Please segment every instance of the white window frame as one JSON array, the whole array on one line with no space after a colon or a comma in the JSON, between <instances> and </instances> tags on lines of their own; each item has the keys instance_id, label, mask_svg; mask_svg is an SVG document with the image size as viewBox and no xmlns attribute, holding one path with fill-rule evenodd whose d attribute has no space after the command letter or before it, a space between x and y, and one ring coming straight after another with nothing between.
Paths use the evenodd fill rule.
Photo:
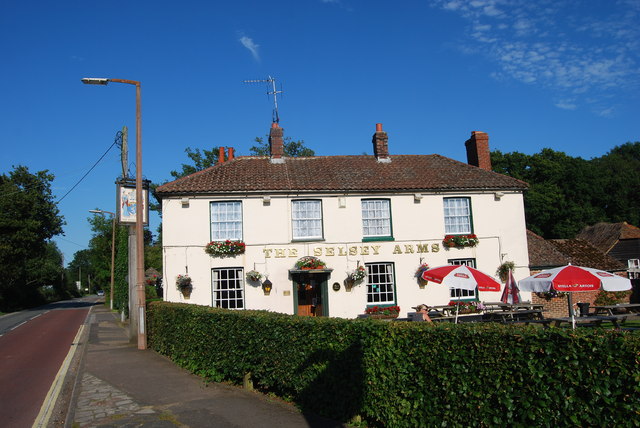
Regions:
<instances>
[{"instance_id":1,"label":"white window frame","mask_svg":"<svg viewBox=\"0 0 640 428\"><path fill-rule=\"evenodd\" d=\"M212 278L212 306L227 309L244 309L244 272L243 268L213 268L211 272Z\"/></svg>"},{"instance_id":2,"label":"white window frame","mask_svg":"<svg viewBox=\"0 0 640 428\"><path fill-rule=\"evenodd\" d=\"M362 228L363 238L375 239L376 238L388 238L392 237L391 208L391 201L388 199L361 199Z\"/></svg>"},{"instance_id":3,"label":"white window frame","mask_svg":"<svg viewBox=\"0 0 640 428\"><path fill-rule=\"evenodd\" d=\"M396 305L394 264L390 262L377 262L375 263L366 263L365 265L367 272L367 305L371 306L380 305Z\"/></svg>"},{"instance_id":4,"label":"white window frame","mask_svg":"<svg viewBox=\"0 0 640 428\"><path fill-rule=\"evenodd\" d=\"M471 203L471 198L467 197L448 197L443 199L445 234L457 235L462 234L473 234Z\"/></svg>"},{"instance_id":5,"label":"white window frame","mask_svg":"<svg viewBox=\"0 0 640 428\"><path fill-rule=\"evenodd\" d=\"M239 201L215 201L210 203L211 241L222 241L226 240L237 241L241 241L243 236L243 222L242 203Z\"/></svg>"},{"instance_id":6,"label":"white window frame","mask_svg":"<svg viewBox=\"0 0 640 428\"><path fill-rule=\"evenodd\" d=\"M316 240L323 239L323 223L322 200L293 200L291 208L292 218L292 236L294 240Z\"/></svg>"},{"instance_id":7,"label":"white window frame","mask_svg":"<svg viewBox=\"0 0 640 428\"><path fill-rule=\"evenodd\" d=\"M450 287L450 300L455 301L463 301L476 300L478 299L477 292L477 286L475 290L462 289ZM469 258L465 259L449 259L447 264L459 265L463 265L468 266L474 268L476 267L476 262L475 258Z\"/></svg>"}]
</instances>

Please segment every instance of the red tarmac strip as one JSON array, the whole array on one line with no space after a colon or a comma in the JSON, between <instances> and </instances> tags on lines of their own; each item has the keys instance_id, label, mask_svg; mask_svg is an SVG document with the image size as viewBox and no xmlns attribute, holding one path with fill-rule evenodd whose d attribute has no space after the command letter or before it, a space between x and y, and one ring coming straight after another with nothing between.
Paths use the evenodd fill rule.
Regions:
<instances>
[{"instance_id":1,"label":"red tarmac strip","mask_svg":"<svg viewBox=\"0 0 640 428\"><path fill-rule=\"evenodd\" d=\"M24 324L0 337L0 425L10 427L31 427L35 420L58 371L68 353L79 328L87 316L89 309L72 309L70 310L52 310Z\"/></svg>"}]
</instances>

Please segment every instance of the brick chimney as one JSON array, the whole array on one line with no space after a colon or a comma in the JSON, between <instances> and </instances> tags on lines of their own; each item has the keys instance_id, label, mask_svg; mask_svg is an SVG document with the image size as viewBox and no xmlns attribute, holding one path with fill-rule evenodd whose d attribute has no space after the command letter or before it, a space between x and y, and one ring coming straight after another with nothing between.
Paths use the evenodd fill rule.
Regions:
<instances>
[{"instance_id":1,"label":"brick chimney","mask_svg":"<svg viewBox=\"0 0 640 428\"><path fill-rule=\"evenodd\" d=\"M274 122L271 127L269 137L269 142L271 158L271 163L283 163L284 161L283 157L284 153L283 128L280 128L278 124Z\"/></svg>"},{"instance_id":2,"label":"brick chimney","mask_svg":"<svg viewBox=\"0 0 640 428\"><path fill-rule=\"evenodd\" d=\"M221 164L225 162L225 147L219 147L219 152L218 163Z\"/></svg>"},{"instance_id":3,"label":"brick chimney","mask_svg":"<svg viewBox=\"0 0 640 428\"><path fill-rule=\"evenodd\" d=\"M388 149L388 137L387 133L383 131L381 123L376 123L376 131L373 137L372 141L373 145L374 155L379 162L391 162Z\"/></svg>"},{"instance_id":4,"label":"brick chimney","mask_svg":"<svg viewBox=\"0 0 640 428\"><path fill-rule=\"evenodd\" d=\"M479 167L486 170L491 171L492 169L490 157L489 142L488 134L478 131L472 131L470 139L465 142L468 164Z\"/></svg>"},{"instance_id":5,"label":"brick chimney","mask_svg":"<svg viewBox=\"0 0 640 428\"><path fill-rule=\"evenodd\" d=\"M233 159L234 159L234 149L233 147L229 147L228 150L228 159L229 161Z\"/></svg>"}]
</instances>

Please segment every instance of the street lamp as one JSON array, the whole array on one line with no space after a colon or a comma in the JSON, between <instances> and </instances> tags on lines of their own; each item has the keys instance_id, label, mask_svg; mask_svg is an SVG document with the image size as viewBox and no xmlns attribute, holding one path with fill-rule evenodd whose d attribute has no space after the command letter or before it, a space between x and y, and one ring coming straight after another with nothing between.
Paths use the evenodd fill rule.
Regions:
<instances>
[{"instance_id":1,"label":"street lamp","mask_svg":"<svg viewBox=\"0 0 640 428\"><path fill-rule=\"evenodd\" d=\"M84 78L80 80L85 84L102 85L106 85L110 82L136 85L136 221L135 225L136 239L136 278L137 300L138 309L137 314L138 320L138 349L142 350L147 348L145 321L145 298L144 275L144 246L143 223L143 206L144 202L143 198L142 179L142 154L141 131L141 86L139 81L121 79L103 78Z\"/></svg>"},{"instance_id":2,"label":"street lamp","mask_svg":"<svg viewBox=\"0 0 640 428\"><path fill-rule=\"evenodd\" d=\"M114 302L114 273L115 251L115 234L116 214L105 210L95 209L97 210L88 210L92 213L103 214L110 214L112 217L112 231L111 254L111 267L110 290L110 309L113 310Z\"/></svg>"}]
</instances>

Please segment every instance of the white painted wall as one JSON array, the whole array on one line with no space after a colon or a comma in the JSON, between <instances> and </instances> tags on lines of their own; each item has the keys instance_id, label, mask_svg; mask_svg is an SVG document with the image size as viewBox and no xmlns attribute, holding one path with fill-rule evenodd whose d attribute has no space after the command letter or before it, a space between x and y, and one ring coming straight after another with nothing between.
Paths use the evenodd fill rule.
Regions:
<instances>
[{"instance_id":1,"label":"white painted wall","mask_svg":"<svg viewBox=\"0 0 640 428\"><path fill-rule=\"evenodd\" d=\"M441 305L449 302L448 287L431 283L421 290L413 275L421 260L433 267L445 264L451 258L476 258L477 268L492 276L502 261L515 261L517 268L514 276L519 279L529 275L525 224L522 194L506 192L502 198L496 199L493 193L457 194L423 194L422 200L416 201L413 194L375 196L391 200L394 241L378 242L362 242L361 199L372 195L352 195L340 197L332 195L278 197L272 195L268 204L263 203L262 197L248 197L190 198L188 205L182 205L179 198L163 199L163 231L165 300L177 302L186 301L174 286L176 275L187 273L193 278L194 289L188 303L212 305L211 269L215 267L241 267L246 271L253 269L268 275L275 287L268 297L257 284L245 283L245 304L247 309L263 309L294 314L294 289L288 273L299 257L317 254L333 271L329 279L328 301L330 316L353 318L363 313L366 306L366 287L364 283L347 292L344 287L334 292L330 286L335 282L342 284L347 271L354 269L358 263L391 262L395 263L397 304L401 307L403 316L418 304ZM204 252L204 245L210 241L210 201L241 200L243 207L243 233L247 249L245 254L229 258L214 258ZM444 226L443 197L471 196L474 230L481 243L475 248L443 249ZM321 199L323 206L324 241L306 242L292 242L291 217L291 203L292 199ZM501 297L499 292L480 292L481 301L497 301ZM417 253L417 245L426 245L429 252ZM340 198L344 198L345 206L340 208ZM523 293L523 299L530 299L529 293Z\"/></svg>"}]
</instances>

